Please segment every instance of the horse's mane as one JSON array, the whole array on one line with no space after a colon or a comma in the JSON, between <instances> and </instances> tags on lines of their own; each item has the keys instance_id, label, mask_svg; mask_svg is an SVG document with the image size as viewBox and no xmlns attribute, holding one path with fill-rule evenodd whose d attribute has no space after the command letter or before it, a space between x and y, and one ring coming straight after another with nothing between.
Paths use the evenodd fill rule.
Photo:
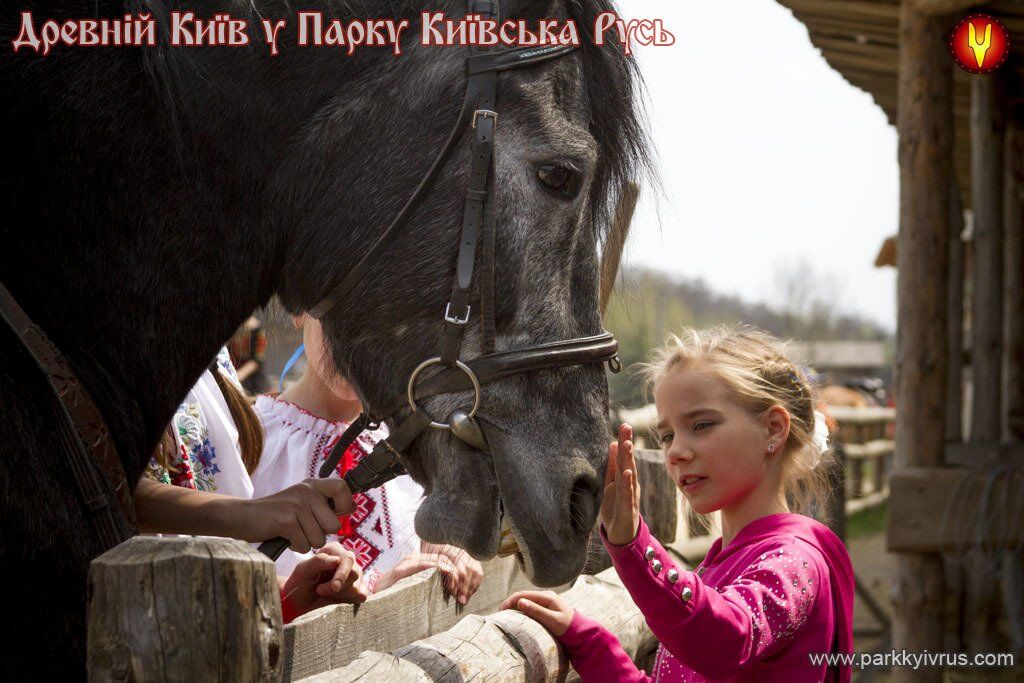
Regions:
<instances>
[{"instance_id":1,"label":"horse's mane","mask_svg":"<svg viewBox=\"0 0 1024 683\"><path fill-rule=\"evenodd\" d=\"M624 54L618 42L606 40L600 47L594 43L593 29L596 18L600 13L615 10L614 4L608 0L566 0L569 17L574 20L581 34L584 85L590 101L590 132L598 144L600 158L590 197L592 215L601 233L606 234L611 224L611 218L624 182L638 180L642 177L655 182L653 157L641 104L643 93L643 82L636 60Z\"/></svg>"}]
</instances>

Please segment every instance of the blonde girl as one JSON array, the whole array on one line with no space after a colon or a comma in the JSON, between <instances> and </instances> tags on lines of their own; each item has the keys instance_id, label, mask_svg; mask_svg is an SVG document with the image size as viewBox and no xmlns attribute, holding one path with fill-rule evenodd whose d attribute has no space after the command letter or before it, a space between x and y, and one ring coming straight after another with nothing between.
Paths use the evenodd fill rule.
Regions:
<instances>
[{"instance_id":1,"label":"blonde girl","mask_svg":"<svg viewBox=\"0 0 1024 683\"><path fill-rule=\"evenodd\" d=\"M610 448L601 513L601 535L617 571L660 643L651 678L636 668L613 635L548 591L516 593L503 606L516 608L540 622L561 640L583 681L617 680L806 682L851 680L851 668L812 657L824 653L840 654L852 652L853 572L845 546L826 526L805 515L811 501L826 498L824 463L826 458L824 417L815 413L813 390L799 368L785 356L779 341L750 327L687 330L655 352L651 362L643 366L648 385L653 387L658 420L656 429L668 472L693 510L701 514L721 512L722 534L694 572L681 568L652 536L640 515L631 427L623 424Z\"/></svg>"}]
</instances>

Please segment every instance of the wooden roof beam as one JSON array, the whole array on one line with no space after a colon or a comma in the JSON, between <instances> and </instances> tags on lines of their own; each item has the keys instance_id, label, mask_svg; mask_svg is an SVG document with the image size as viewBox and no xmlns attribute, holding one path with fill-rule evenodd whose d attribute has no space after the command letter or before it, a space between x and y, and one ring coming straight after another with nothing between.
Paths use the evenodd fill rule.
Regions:
<instances>
[{"instance_id":1,"label":"wooden roof beam","mask_svg":"<svg viewBox=\"0 0 1024 683\"><path fill-rule=\"evenodd\" d=\"M900 5L896 3L869 2L856 0L830 0L826 3L819 0L780 0L782 4L793 10L839 18L843 17L884 19L894 23L898 22Z\"/></svg>"},{"instance_id":2,"label":"wooden roof beam","mask_svg":"<svg viewBox=\"0 0 1024 683\"><path fill-rule=\"evenodd\" d=\"M976 0L908 0L910 4L923 14L935 16L961 11L970 7L984 4Z\"/></svg>"}]
</instances>

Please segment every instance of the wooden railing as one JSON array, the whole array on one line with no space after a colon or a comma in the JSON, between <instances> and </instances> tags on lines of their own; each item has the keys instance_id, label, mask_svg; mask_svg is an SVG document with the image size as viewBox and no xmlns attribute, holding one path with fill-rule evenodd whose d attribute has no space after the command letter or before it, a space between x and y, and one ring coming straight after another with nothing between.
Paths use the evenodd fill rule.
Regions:
<instances>
[{"instance_id":1,"label":"wooden railing","mask_svg":"<svg viewBox=\"0 0 1024 683\"><path fill-rule=\"evenodd\" d=\"M160 538L141 536L132 538L96 559L91 566L88 629L88 670L92 681L151 680L227 681L332 680L467 680L477 677L530 681L564 680L572 672L554 640L538 624L514 611L496 612L502 600L514 591L533 587L511 557L485 562L483 583L464 610L446 598L436 571L425 571L400 582L358 606L338 605L316 610L283 627L273 564L245 542L218 538ZM642 618L612 569L597 576L582 576L572 585L558 589L569 603L580 607L615 633L630 654L650 650L654 642Z\"/></svg>"},{"instance_id":2,"label":"wooden railing","mask_svg":"<svg viewBox=\"0 0 1024 683\"><path fill-rule=\"evenodd\" d=\"M466 680L478 677L531 681L563 680L574 675L554 640L538 625L514 611L497 612L503 599L514 591L533 587L512 557L485 562L483 584L464 609L446 597L437 573L430 570L405 579L359 606L338 605L314 611L282 627L274 565L245 542L214 538L159 538L139 536L96 558L90 572L88 664L92 680L355 680ZM838 443L846 463L847 512L885 497L892 453L891 428L894 412L886 408L833 411L840 426ZM608 627L634 657L647 655L655 643L642 617L612 569L598 559L590 568L597 576L582 576L572 585L559 588L565 599ZM711 537L704 528L699 538L688 538L680 521L678 489L666 474L660 450L637 449L637 473L642 492L641 511L654 536L682 557L699 560Z\"/></svg>"},{"instance_id":3,"label":"wooden railing","mask_svg":"<svg viewBox=\"0 0 1024 683\"><path fill-rule=\"evenodd\" d=\"M891 472L894 447L895 408L871 407L860 408L834 407L829 409L830 416L836 421L838 428L831 439L837 454L844 466L844 480L845 508L847 516L884 502L888 496L888 476Z\"/></svg>"}]
</instances>

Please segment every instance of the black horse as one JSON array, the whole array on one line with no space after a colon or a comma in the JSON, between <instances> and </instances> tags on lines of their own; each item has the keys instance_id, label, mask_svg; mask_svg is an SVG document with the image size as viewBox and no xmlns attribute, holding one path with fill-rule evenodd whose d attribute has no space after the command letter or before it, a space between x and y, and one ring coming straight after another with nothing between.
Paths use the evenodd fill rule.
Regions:
<instances>
[{"instance_id":1,"label":"black horse","mask_svg":"<svg viewBox=\"0 0 1024 683\"><path fill-rule=\"evenodd\" d=\"M2 177L3 227L0 279L64 354L106 418L130 482L137 481L175 407L237 325L275 294L294 313L312 307L398 211L444 140L464 97L466 48L417 45L420 2L352 2L296 7L268 0L173 7L151 0L123 4L83 2L5 4L2 42L11 46L22 9L42 20L149 12L166 28L169 9L194 9L200 18L227 11L257 26L259 17L290 18L299 9L323 9L327 18L407 17L413 23L397 59L385 48L362 48L347 57L336 48L295 47L295 34L282 35L283 52L274 58L260 42L245 48L168 48L104 48L58 47L47 57L24 51L5 54L0 67L7 144ZM496 320L498 350L598 333L598 245L621 183L647 158L636 102L636 67L615 45L593 46L591 31L597 13L611 9L605 0L505 1L504 17L574 19L581 32L583 47L566 57L498 76L501 118L495 155L497 199ZM562 584L581 570L598 506L607 443L607 388L602 369L593 364L514 376L485 386L481 414L495 428L488 455L432 429L409 449L407 467L429 492L416 522L422 538L462 546L478 557L492 554L501 503L512 518L528 571L539 585ZM95 537L68 470L67 455L52 436L58 419L41 376L6 327L0 327L0 514L4 523L0 555L10 632L3 645L4 674L19 678L83 670L87 568L105 548ZM445 167L397 241L362 282L323 319L337 369L358 387L369 406L385 405L401 392L414 365L437 352L454 261L469 165L468 138ZM466 401L464 395L434 397L424 406L442 416ZM431 8L461 17L466 6L445 0ZM464 342L468 357L480 346L472 323Z\"/></svg>"}]
</instances>

